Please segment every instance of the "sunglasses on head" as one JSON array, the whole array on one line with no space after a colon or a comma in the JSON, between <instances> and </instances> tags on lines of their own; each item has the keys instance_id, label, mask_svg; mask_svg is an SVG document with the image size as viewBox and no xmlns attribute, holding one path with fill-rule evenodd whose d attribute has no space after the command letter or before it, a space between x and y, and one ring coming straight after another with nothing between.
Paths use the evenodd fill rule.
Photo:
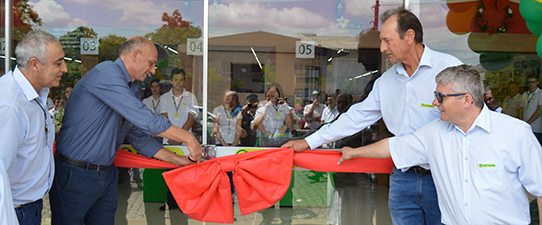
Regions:
<instances>
[{"instance_id":1,"label":"sunglasses on head","mask_svg":"<svg viewBox=\"0 0 542 225\"><path fill-rule=\"evenodd\" d=\"M442 94L435 91L434 93L436 98L438 102L438 103L442 103L443 99L443 97L452 96L460 96L468 94L466 93L447 94Z\"/></svg>"}]
</instances>

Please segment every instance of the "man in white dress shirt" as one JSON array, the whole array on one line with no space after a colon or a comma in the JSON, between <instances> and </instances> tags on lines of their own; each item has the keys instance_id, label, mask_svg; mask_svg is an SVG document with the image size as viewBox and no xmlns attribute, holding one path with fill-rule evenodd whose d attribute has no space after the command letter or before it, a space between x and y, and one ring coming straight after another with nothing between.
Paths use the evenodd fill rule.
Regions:
<instances>
[{"instance_id":1,"label":"man in white dress shirt","mask_svg":"<svg viewBox=\"0 0 542 225\"><path fill-rule=\"evenodd\" d=\"M54 175L54 163L52 150L55 133L55 129L52 118L47 109L47 97L50 87L58 86L62 75L68 71L65 63L63 49L56 37L44 31L32 31L22 38L15 49L18 64L16 68L0 78L0 86L4 89L0 93L0 117L4 123L0 126L0 160L3 160L10 181L11 191L13 198L13 206L20 224L24 225L28 224L41 225L41 211L43 207L42 199L50 190Z\"/></svg>"},{"instance_id":2,"label":"man in white dress shirt","mask_svg":"<svg viewBox=\"0 0 542 225\"><path fill-rule=\"evenodd\" d=\"M525 190L538 197L538 209L541 205L542 187L542 148L538 143L529 125L521 121L490 110L483 102L484 96L480 75L473 66L462 65L444 70L436 78L437 86L433 103L441 112L440 118L431 122L409 135L385 139L372 145L353 149L346 147L339 150L343 154L338 163L357 157L386 158L391 156L397 168L409 167L422 164L430 164L433 178L437 189L443 224L530 224L529 203Z\"/></svg>"},{"instance_id":3,"label":"man in white dress shirt","mask_svg":"<svg viewBox=\"0 0 542 225\"><path fill-rule=\"evenodd\" d=\"M281 147L293 148L297 151L317 148L323 144L335 141L359 132L382 118L390 132L396 136L403 136L413 132L439 116L439 110L431 104L434 97L433 93L436 87L435 76L447 67L461 65L460 61L455 57L432 50L423 43L423 29L421 23L415 15L406 10L400 8L386 11L381 18L383 22L380 33L381 44L380 49L394 65L375 81L373 89L365 100L353 105L334 122L321 128L313 134L302 140L288 142ZM390 178L389 200L388 204L393 224L440 224L441 218L438 206L437 195L430 169L428 165L421 165L410 168L394 169Z\"/></svg>"}]
</instances>

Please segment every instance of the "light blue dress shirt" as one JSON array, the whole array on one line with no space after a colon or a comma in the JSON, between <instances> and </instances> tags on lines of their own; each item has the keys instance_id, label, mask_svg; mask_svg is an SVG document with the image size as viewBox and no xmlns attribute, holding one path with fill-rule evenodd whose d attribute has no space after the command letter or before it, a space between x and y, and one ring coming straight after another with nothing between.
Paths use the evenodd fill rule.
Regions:
<instances>
[{"instance_id":1,"label":"light blue dress shirt","mask_svg":"<svg viewBox=\"0 0 542 225\"><path fill-rule=\"evenodd\" d=\"M42 198L47 194L51 187L54 175L54 163L52 149L54 138L54 128L53 121L46 107L47 96L49 92L49 88L40 89L38 94L31 84L21 72L17 66L14 70L0 77L0 86L3 90L0 94L0 117L3 123L0 127L0 156L4 163L11 182L11 190L13 197L13 207L28 203L33 202ZM46 126L49 128L46 133Z\"/></svg>"},{"instance_id":2,"label":"light blue dress shirt","mask_svg":"<svg viewBox=\"0 0 542 225\"><path fill-rule=\"evenodd\" d=\"M418 67L410 78L404 68L402 63L397 63L384 73L380 78L376 80L372 91L366 99L362 102L351 106L349 110L341 115L335 122L323 126L316 132L305 139L308 143L311 149L315 149L325 143L329 143L354 134L376 122L382 117L389 131L396 136L400 136L409 134L431 121L439 117L440 113L438 109L432 105L436 88L435 78L437 74L446 68L462 64L460 60L450 55L434 51L425 46L423 54Z\"/></svg>"},{"instance_id":3,"label":"light blue dress shirt","mask_svg":"<svg viewBox=\"0 0 542 225\"><path fill-rule=\"evenodd\" d=\"M542 148L527 123L506 115L490 111L485 104L483 109L467 132L465 133L457 126L439 119L431 122L412 134L407 136L390 138L389 143L392 158L397 168L402 168L425 163L430 165L432 174L437 190L440 209L442 213L442 223L447 224L529 224L530 220L529 211L529 203L524 188L535 196L542 196Z\"/></svg>"},{"instance_id":4,"label":"light blue dress shirt","mask_svg":"<svg viewBox=\"0 0 542 225\"><path fill-rule=\"evenodd\" d=\"M14 209L12 196L10 184L8 174L3 162L0 158L0 224L4 224L9 225L14 224L18 224L18 219Z\"/></svg>"},{"instance_id":5,"label":"light blue dress shirt","mask_svg":"<svg viewBox=\"0 0 542 225\"><path fill-rule=\"evenodd\" d=\"M72 159L94 164L107 166L112 165L118 149L126 137L129 142L144 156L153 157L163 146L151 137L163 132L172 126L171 122L166 118L149 110L140 99L138 81L133 83L120 57L114 62L108 61L98 64L81 79L74 88L67 103L63 120L63 125L60 131L56 147L58 152Z\"/></svg>"}]
</instances>

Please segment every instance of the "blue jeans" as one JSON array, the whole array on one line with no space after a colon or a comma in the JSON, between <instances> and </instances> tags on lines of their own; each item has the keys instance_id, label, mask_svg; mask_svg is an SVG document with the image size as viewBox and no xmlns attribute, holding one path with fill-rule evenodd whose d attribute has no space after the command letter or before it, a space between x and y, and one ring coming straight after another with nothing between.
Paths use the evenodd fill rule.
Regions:
<instances>
[{"instance_id":1,"label":"blue jeans","mask_svg":"<svg viewBox=\"0 0 542 225\"><path fill-rule=\"evenodd\" d=\"M42 215L43 202L41 199L37 201L15 209L16 214L20 225L41 225Z\"/></svg>"},{"instance_id":2,"label":"blue jeans","mask_svg":"<svg viewBox=\"0 0 542 225\"><path fill-rule=\"evenodd\" d=\"M101 171L92 170L76 167L56 159L56 168L54 181L50 193L50 199L52 215L52 225L113 225L118 201L118 171L115 166L111 166Z\"/></svg>"},{"instance_id":3,"label":"blue jeans","mask_svg":"<svg viewBox=\"0 0 542 225\"><path fill-rule=\"evenodd\" d=\"M430 225L437 224L441 224L441 216L438 204L436 189L431 175L419 175L412 171L403 172L394 167L390 177L389 204L389 208L393 224L398 225L426 224Z\"/></svg>"}]
</instances>

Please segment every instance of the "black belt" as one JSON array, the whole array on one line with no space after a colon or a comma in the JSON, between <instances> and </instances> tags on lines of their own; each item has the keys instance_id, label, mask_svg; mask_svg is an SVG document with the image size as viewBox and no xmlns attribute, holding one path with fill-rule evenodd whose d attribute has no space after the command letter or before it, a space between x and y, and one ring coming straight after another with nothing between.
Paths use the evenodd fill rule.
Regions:
<instances>
[{"instance_id":1,"label":"black belt","mask_svg":"<svg viewBox=\"0 0 542 225\"><path fill-rule=\"evenodd\" d=\"M15 209L21 208L31 204L38 203L36 202L42 201L42 199L38 199L40 200L37 200L33 202L28 203L20 205L15 207Z\"/></svg>"},{"instance_id":2,"label":"black belt","mask_svg":"<svg viewBox=\"0 0 542 225\"><path fill-rule=\"evenodd\" d=\"M419 166L413 166L415 167L410 167L408 171L412 171L419 175L430 175L431 173L431 171L427 169L425 169Z\"/></svg>"},{"instance_id":3,"label":"black belt","mask_svg":"<svg viewBox=\"0 0 542 225\"><path fill-rule=\"evenodd\" d=\"M57 157L58 159L68 164L78 167L87 169L92 170L100 171L110 166L105 166L93 164L77 160L72 159L59 153L58 152Z\"/></svg>"}]
</instances>

